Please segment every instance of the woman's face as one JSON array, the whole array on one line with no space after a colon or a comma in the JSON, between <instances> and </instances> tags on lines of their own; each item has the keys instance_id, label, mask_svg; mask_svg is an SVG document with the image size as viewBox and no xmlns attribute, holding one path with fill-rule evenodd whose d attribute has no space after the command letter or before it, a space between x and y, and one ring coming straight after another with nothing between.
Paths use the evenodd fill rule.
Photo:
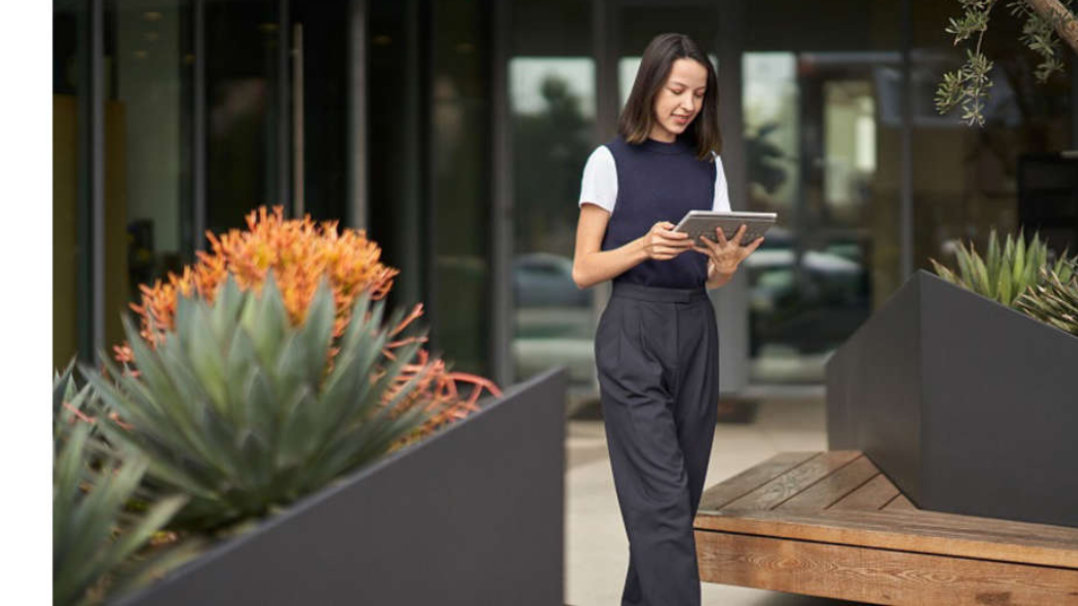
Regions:
<instances>
[{"instance_id":1,"label":"woman's face","mask_svg":"<svg viewBox=\"0 0 1078 606\"><path fill-rule=\"evenodd\" d=\"M692 59L680 58L673 63L666 81L655 97L654 105L655 123L650 134L651 138L662 141L671 142L688 127L701 110L707 83L707 71L704 66Z\"/></svg>"}]
</instances>

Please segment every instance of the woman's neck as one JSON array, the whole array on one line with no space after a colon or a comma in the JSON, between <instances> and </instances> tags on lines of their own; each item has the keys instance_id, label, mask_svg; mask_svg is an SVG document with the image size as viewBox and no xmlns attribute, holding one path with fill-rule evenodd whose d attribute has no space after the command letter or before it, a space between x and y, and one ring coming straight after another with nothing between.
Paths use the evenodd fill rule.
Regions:
<instances>
[{"instance_id":1,"label":"woman's neck","mask_svg":"<svg viewBox=\"0 0 1078 606\"><path fill-rule=\"evenodd\" d=\"M656 124L652 126L648 136L650 139L665 143L675 143L677 135Z\"/></svg>"}]
</instances>

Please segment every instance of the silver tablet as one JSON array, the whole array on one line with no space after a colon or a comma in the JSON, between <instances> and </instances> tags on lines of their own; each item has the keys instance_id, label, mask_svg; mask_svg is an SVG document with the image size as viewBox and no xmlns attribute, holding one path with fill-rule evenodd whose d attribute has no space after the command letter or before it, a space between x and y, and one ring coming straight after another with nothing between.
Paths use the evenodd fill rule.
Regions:
<instances>
[{"instance_id":1,"label":"silver tablet","mask_svg":"<svg viewBox=\"0 0 1078 606\"><path fill-rule=\"evenodd\" d=\"M694 210L687 213L673 230L688 233L693 240L699 245L703 245L699 238L704 236L712 241L716 241L716 228L722 227L724 236L728 239L733 237L742 224L746 225L746 231L741 241L742 245L749 245L764 234L776 221L777 213L743 212L722 212Z\"/></svg>"}]
</instances>

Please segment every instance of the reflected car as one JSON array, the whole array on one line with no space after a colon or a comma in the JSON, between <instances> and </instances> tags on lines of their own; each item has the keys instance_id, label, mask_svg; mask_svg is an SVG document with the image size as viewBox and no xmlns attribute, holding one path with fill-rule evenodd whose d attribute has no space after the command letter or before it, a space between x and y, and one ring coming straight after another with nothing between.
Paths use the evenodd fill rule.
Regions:
<instances>
[{"instance_id":1,"label":"reflected car","mask_svg":"<svg viewBox=\"0 0 1078 606\"><path fill-rule=\"evenodd\" d=\"M530 253L517 256L513 265L514 298L517 307L591 307L591 292L579 289L572 278L572 260L563 256L547 253Z\"/></svg>"},{"instance_id":2,"label":"reflected car","mask_svg":"<svg viewBox=\"0 0 1078 606\"><path fill-rule=\"evenodd\" d=\"M749 275L750 287L750 355L756 357L761 346L771 344L789 346L803 353L821 353L837 347L865 321L871 312L871 291L868 272L861 260L861 247L839 242L825 250L805 250L798 256L790 241L779 238L779 242L759 249L744 262Z\"/></svg>"},{"instance_id":3,"label":"reflected car","mask_svg":"<svg viewBox=\"0 0 1078 606\"><path fill-rule=\"evenodd\" d=\"M596 318L592 303L594 294L592 289L580 290L572 279L572 259L548 253L529 253L517 257L513 264L514 315L515 331L513 352L518 378L530 376L553 366L565 365L570 373L570 401L593 399L596 395L597 380L595 374L593 337Z\"/></svg>"}]
</instances>

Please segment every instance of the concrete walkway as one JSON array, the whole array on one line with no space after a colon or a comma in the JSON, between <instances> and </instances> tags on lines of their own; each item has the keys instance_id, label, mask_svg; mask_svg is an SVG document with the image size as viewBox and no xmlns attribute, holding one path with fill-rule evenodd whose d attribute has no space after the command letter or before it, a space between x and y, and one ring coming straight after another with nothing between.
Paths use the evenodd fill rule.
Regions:
<instances>
[{"instance_id":1,"label":"concrete walkway","mask_svg":"<svg viewBox=\"0 0 1078 606\"><path fill-rule=\"evenodd\" d=\"M628 561L628 544L618 509L607 451L602 420L574 419L569 421L567 441L566 604L574 606L605 606L618 605ZM745 424L720 423L717 427L706 487L711 486L781 451L826 450L825 412L823 400L766 400L759 405L753 422ZM705 583L702 588L703 604L715 606L833 606L853 603L732 586Z\"/></svg>"}]
</instances>

